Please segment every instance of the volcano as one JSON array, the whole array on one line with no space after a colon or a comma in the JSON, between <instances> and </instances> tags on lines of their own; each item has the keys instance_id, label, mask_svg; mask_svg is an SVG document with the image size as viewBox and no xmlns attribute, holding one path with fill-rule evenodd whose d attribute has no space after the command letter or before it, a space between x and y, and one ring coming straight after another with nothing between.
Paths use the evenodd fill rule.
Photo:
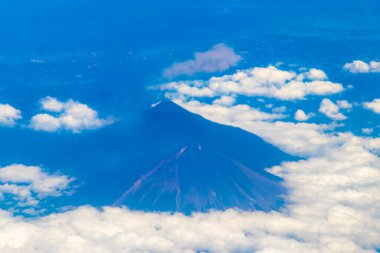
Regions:
<instances>
[{"instance_id":1,"label":"volcano","mask_svg":"<svg viewBox=\"0 0 380 253\"><path fill-rule=\"evenodd\" d=\"M258 137L238 128L219 124L209 121L198 115L189 112L171 101L163 101L148 111L145 116L145 140L151 140L145 145L150 146L149 150L166 150L166 154L151 168L140 169L141 173L114 204L119 205L124 205L132 209L150 211L175 211L188 213L196 211L223 210L230 208L238 208L244 210L262 210L267 211L275 209L282 205L282 197L285 193L280 179L264 170L283 161L294 159Z\"/></svg>"}]
</instances>

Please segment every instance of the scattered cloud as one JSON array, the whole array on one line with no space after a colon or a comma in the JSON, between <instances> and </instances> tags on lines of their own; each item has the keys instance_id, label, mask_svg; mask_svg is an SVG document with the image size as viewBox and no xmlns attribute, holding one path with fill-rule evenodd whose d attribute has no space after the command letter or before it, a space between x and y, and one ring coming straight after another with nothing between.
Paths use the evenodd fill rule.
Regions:
<instances>
[{"instance_id":1,"label":"scattered cloud","mask_svg":"<svg viewBox=\"0 0 380 253\"><path fill-rule=\"evenodd\" d=\"M354 61L350 63L346 63L343 67L343 69L352 73L373 73L380 72L380 62L376 61L372 61L368 63L365 62L360 60L354 60Z\"/></svg>"},{"instance_id":2,"label":"scattered cloud","mask_svg":"<svg viewBox=\"0 0 380 253\"><path fill-rule=\"evenodd\" d=\"M206 81L201 80L172 82L160 85L158 88L165 92L166 96L170 98L180 98L182 99L190 97L210 97L221 96L242 95L250 97L264 97L275 98L281 100L296 100L303 99L307 96L312 95L329 95L342 92L344 89L341 84L332 82L327 80L327 76L322 70L312 69L308 71L299 73L292 71L287 71L281 70L274 66L264 67L257 67L250 69L237 71L235 74L218 77L213 77Z\"/></svg>"},{"instance_id":3,"label":"scattered cloud","mask_svg":"<svg viewBox=\"0 0 380 253\"><path fill-rule=\"evenodd\" d=\"M327 80L328 78L325 72L321 70L313 68L312 67L309 71L304 74L305 76L306 77L311 80Z\"/></svg>"},{"instance_id":4,"label":"scattered cloud","mask_svg":"<svg viewBox=\"0 0 380 253\"><path fill-rule=\"evenodd\" d=\"M341 107L330 100L325 98L325 99L322 100L319 110L319 112L325 115L331 119L340 121L342 120L346 120L347 118L345 115L339 112ZM343 106L346 106L345 102L344 104L343 102Z\"/></svg>"},{"instance_id":5,"label":"scattered cloud","mask_svg":"<svg viewBox=\"0 0 380 253\"><path fill-rule=\"evenodd\" d=\"M15 125L17 120L22 118L21 113L21 111L8 104L0 104L0 125L7 126L9 126L10 127Z\"/></svg>"},{"instance_id":6,"label":"scattered cloud","mask_svg":"<svg viewBox=\"0 0 380 253\"><path fill-rule=\"evenodd\" d=\"M40 166L27 166L20 164L15 164L0 168L0 197L3 202L7 202L11 204L16 204L16 206L37 206L40 200L46 197L56 197L62 195L69 185L74 180L67 176L56 174L49 174L43 170Z\"/></svg>"},{"instance_id":7,"label":"scattered cloud","mask_svg":"<svg viewBox=\"0 0 380 253\"><path fill-rule=\"evenodd\" d=\"M285 113L287 109L287 107L285 106L281 106L277 107L273 107L272 110L273 113Z\"/></svg>"},{"instance_id":8,"label":"scattered cloud","mask_svg":"<svg viewBox=\"0 0 380 253\"><path fill-rule=\"evenodd\" d=\"M363 105L364 108L372 111L378 114L380 114L380 99L374 99L373 101L369 102L365 102Z\"/></svg>"},{"instance_id":9,"label":"scattered cloud","mask_svg":"<svg viewBox=\"0 0 380 253\"><path fill-rule=\"evenodd\" d=\"M41 108L46 111L53 112L62 112L64 109L65 105L64 103L59 101L56 98L50 97L49 96L44 98L40 100Z\"/></svg>"},{"instance_id":10,"label":"scattered cloud","mask_svg":"<svg viewBox=\"0 0 380 253\"><path fill-rule=\"evenodd\" d=\"M224 44L216 44L212 48L205 52L199 52L195 53L194 59L189 60L182 62L176 63L171 66L164 71L164 76L170 78L171 78L183 75L192 75L196 73L205 73L220 72L226 70L235 65L242 59L239 55L235 53L233 49L229 47Z\"/></svg>"},{"instance_id":11,"label":"scattered cloud","mask_svg":"<svg viewBox=\"0 0 380 253\"><path fill-rule=\"evenodd\" d=\"M236 100L234 97L228 96L223 96L219 98L214 100L213 103L214 104L222 105L227 106L233 106L231 105L235 104Z\"/></svg>"},{"instance_id":12,"label":"scattered cloud","mask_svg":"<svg viewBox=\"0 0 380 253\"><path fill-rule=\"evenodd\" d=\"M63 129L71 132L78 133L84 130L100 128L110 124L114 121L110 118L104 119L99 118L98 112L89 107L89 106L70 99L65 102L61 102L55 98L47 97L40 101L41 109L50 113L54 113L54 115L42 113L33 116L30 122L30 127L35 130L40 131L55 132Z\"/></svg>"},{"instance_id":13,"label":"scattered cloud","mask_svg":"<svg viewBox=\"0 0 380 253\"><path fill-rule=\"evenodd\" d=\"M362 128L361 130L363 134L367 134L368 135L373 133L374 129L372 128Z\"/></svg>"},{"instance_id":14,"label":"scattered cloud","mask_svg":"<svg viewBox=\"0 0 380 253\"><path fill-rule=\"evenodd\" d=\"M295 120L300 121L306 121L310 119L310 118L314 116L314 114L312 113L306 114L303 110L299 109L295 112L294 118Z\"/></svg>"},{"instance_id":15,"label":"scattered cloud","mask_svg":"<svg viewBox=\"0 0 380 253\"><path fill-rule=\"evenodd\" d=\"M352 109L353 105L349 102L346 100L338 100L337 103L338 107L342 109L348 110Z\"/></svg>"}]
</instances>

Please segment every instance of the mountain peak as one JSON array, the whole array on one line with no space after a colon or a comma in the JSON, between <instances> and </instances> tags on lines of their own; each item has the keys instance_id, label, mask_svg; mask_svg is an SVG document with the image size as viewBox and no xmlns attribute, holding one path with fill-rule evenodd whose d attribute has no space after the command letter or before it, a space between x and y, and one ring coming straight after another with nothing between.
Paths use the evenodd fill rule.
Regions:
<instances>
[{"instance_id":1,"label":"mountain peak","mask_svg":"<svg viewBox=\"0 0 380 253\"><path fill-rule=\"evenodd\" d=\"M152 105L150 110L149 111L153 112L172 113L181 113L188 114L189 112L185 109L179 105L174 102L170 100L164 99L166 100L162 100Z\"/></svg>"},{"instance_id":2,"label":"mountain peak","mask_svg":"<svg viewBox=\"0 0 380 253\"><path fill-rule=\"evenodd\" d=\"M157 104L147 112L144 133L148 136L146 146L149 150L148 157L158 152L164 155L158 159L155 165L149 168L141 169L141 173L129 187L124 192L115 204L120 205L125 205L132 209L156 211L178 211L187 213L195 211L206 211L212 209L240 208L246 210L252 210L256 209L268 211L279 207L284 190L280 183L280 179L264 170L283 161L294 159L258 137L239 128L223 125L209 121L202 117L192 113L171 101L165 100Z\"/></svg>"}]
</instances>

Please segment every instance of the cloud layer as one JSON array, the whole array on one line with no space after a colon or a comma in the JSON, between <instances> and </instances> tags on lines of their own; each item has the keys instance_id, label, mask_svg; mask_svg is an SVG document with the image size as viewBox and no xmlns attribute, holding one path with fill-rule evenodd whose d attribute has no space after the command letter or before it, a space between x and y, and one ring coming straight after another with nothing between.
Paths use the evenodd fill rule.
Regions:
<instances>
[{"instance_id":1,"label":"cloud layer","mask_svg":"<svg viewBox=\"0 0 380 253\"><path fill-rule=\"evenodd\" d=\"M224 44L216 44L212 48L205 52L199 52L195 53L194 59L189 60L182 62L176 63L171 66L164 71L164 76L171 78L178 76L185 75L191 75L197 73L207 73L218 72L226 70L231 67L236 65L242 58L237 54L235 53L233 49L229 47Z\"/></svg>"}]
</instances>

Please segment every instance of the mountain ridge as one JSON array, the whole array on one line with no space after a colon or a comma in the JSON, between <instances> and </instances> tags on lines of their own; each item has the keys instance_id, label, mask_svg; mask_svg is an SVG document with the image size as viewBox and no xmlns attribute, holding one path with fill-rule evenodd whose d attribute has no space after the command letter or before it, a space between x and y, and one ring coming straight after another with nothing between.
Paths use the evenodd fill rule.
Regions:
<instances>
[{"instance_id":1,"label":"mountain ridge","mask_svg":"<svg viewBox=\"0 0 380 253\"><path fill-rule=\"evenodd\" d=\"M282 196L286 193L281 184L281 179L267 172L265 168L275 165L277 160L291 157L280 151L270 144L264 142L261 138L240 129L211 122L198 115L189 112L173 102L169 101L163 101L146 112L147 122L151 127L154 135L159 138L168 136L184 140L182 144L160 161L153 169L149 169L141 173L134 183L130 186L114 204L119 205L125 205L132 209L137 209L155 211L176 211L188 213L194 211L207 211L213 209L223 210L229 208L238 208L246 210L262 210L267 211L278 208L282 202ZM255 141L257 157L247 167L246 162L251 156L240 159L248 154L242 150L232 151L242 140ZM231 136L237 138L237 143L232 143ZM252 164L258 165L252 169ZM227 143L222 139L227 138Z\"/></svg>"}]
</instances>

